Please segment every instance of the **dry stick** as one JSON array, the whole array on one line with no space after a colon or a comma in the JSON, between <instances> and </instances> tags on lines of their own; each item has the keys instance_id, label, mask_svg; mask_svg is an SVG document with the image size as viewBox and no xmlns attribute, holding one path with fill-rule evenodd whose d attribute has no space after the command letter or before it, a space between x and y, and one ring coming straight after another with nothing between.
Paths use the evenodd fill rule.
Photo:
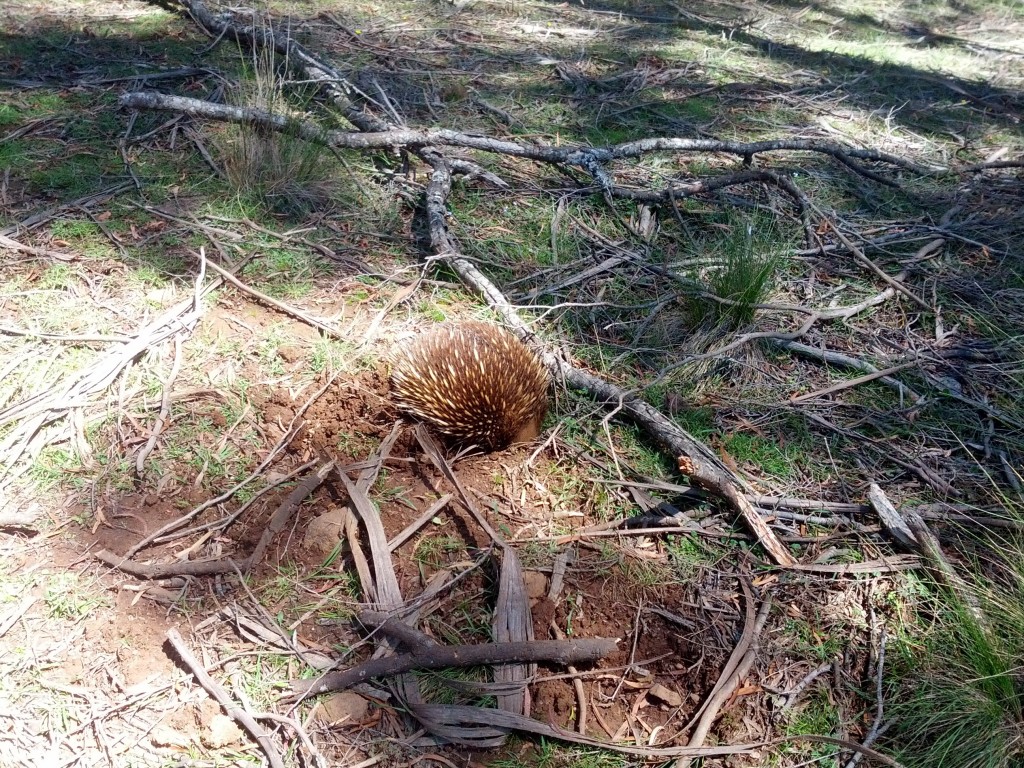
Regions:
<instances>
[{"instance_id":1,"label":"dry stick","mask_svg":"<svg viewBox=\"0 0 1024 768\"><path fill-rule=\"evenodd\" d=\"M421 516L411 523L388 544L389 551L393 552L399 548L410 538L424 525L435 517L452 499L452 494L449 493L444 495L433 503Z\"/></svg>"},{"instance_id":2,"label":"dry stick","mask_svg":"<svg viewBox=\"0 0 1024 768\"><path fill-rule=\"evenodd\" d=\"M166 380L163 384L163 393L159 412L151 430L150 437L137 456L135 467L136 481L140 482L143 476L146 459L154 449L166 423L170 413L172 387L180 369L182 347L180 333L174 337L174 357L171 370Z\"/></svg>"},{"instance_id":3,"label":"dry stick","mask_svg":"<svg viewBox=\"0 0 1024 768\"><path fill-rule=\"evenodd\" d=\"M262 302L313 327L334 338L341 339L345 338L344 334L310 315L296 308L292 307L269 296L243 283L228 271L211 261L208 265L232 285Z\"/></svg>"},{"instance_id":4,"label":"dry stick","mask_svg":"<svg viewBox=\"0 0 1024 768\"><path fill-rule=\"evenodd\" d=\"M727 676L723 674L706 704L704 711L690 739L689 747L702 747L713 723L718 717L720 708L732 694L737 686L753 665L758 648L757 640L768 617L772 601L769 595L762 604L748 636L746 628L737 649L746 641L747 649L736 665L734 671ZM692 760L684 757L676 761L673 768L688 768ZM745 597L752 602L753 597L748 586L744 585ZM736 656L730 657L730 664Z\"/></svg>"},{"instance_id":5,"label":"dry stick","mask_svg":"<svg viewBox=\"0 0 1024 768\"><path fill-rule=\"evenodd\" d=\"M896 541L908 550L914 552L918 551L917 541L901 515L878 484L871 482L866 496L884 527Z\"/></svg>"},{"instance_id":6,"label":"dry stick","mask_svg":"<svg viewBox=\"0 0 1024 768\"><path fill-rule=\"evenodd\" d=\"M622 404L622 411L687 467L689 475L694 482L726 499L742 516L777 563L784 565L794 564L795 560L740 492L742 484L739 478L716 457L713 452L648 403L610 383L576 368L549 351L543 351L541 358L550 371L571 387L586 391L601 402ZM451 176L443 162L436 162L425 195L427 215L432 249L457 272L465 284L480 293L488 304L496 311L524 338L528 338L530 334L525 324L495 285L459 252L448 236L445 218L446 202L450 192Z\"/></svg>"},{"instance_id":7,"label":"dry stick","mask_svg":"<svg viewBox=\"0 0 1024 768\"><path fill-rule=\"evenodd\" d=\"M0 326L0 334L29 337L53 341L59 341L73 343L99 343L112 342L123 343L130 341L130 337L121 335L88 334L84 335L66 335L47 333L7 326Z\"/></svg>"},{"instance_id":8,"label":"dry stick","mask_svg":"<svg viewBox=\"0 0 1024 768\"><path fill-rule=\"evenodd\" d=\"M228 715L237 722L254 737L265 754L272 768L286 768L283 759L271 741L268 733L264 731L250 714L236 705L229 693L212 678L187 647L178 631L173 628L167 631L166 637L203 688L224 708Z\"/></svg>"},{"instance_id":9,"label":"dry stick","mask_svg":"<svg viewBox=\"0 0 1024 768\"><path fill-rule=\"evenodd\" d=\"M458 738L466 729L460 725L488 726L491 732L502 736L512 731L520 731L544 737L650 759L657 758L671 758L685 755L706 758L748 753L767 744L747 744L697 748L685 747L647 747L603 741L552 726L530 718L503 712L499 710L460 705L419 705L414 710L418 718L432 720L439 729L443 727L450 733L453 741L475 747L480 744Z\"/></svg>"},{"instance_id":10,"label":"dry stick","mask_svg":"<svg viewBox=\"0 0 1024 768\"><path fill-rule=\"evenodd\" d=\"M240 560L229 558L196 562L143 564L128 560L130 555L119 556L101 548L93 556L112 567L140 578L153 579L185 575L206 575L239 572L247 573L253 566L261 561L266 550L273 538L283 531L293 511L299 507L303 500L317 488L334 469L334 463L329 460L297 485L275 511L268 526L250 555Z\"/></svg>"},{"instance_id":11,"label":"dry stick","mask_svg":"<svg viewBox=\"0 0 1024 768\"><path fill-rule=\"evenodd\" d=\"M769 553L776 563L784 567L795 566L797 562L751 503L746 496L740 493L737 487L722 476L709 476L699 471L690 456L679 456L678 465L681 472L691 478L699 486L720 496L728 501L733 508L737 509L760 543Z\"/></svg>"},{"instance_id":12,"label":"dry stick","mask_svg":"<svg viewBox=\"0 0 1024 768\"><path fill-rule=\"evenodd\" d=\"M793 689L789 691L783 704L773 715L776 719L782 715L794 705L803 691L815 680L822 675L831 670L833 666L833 662L829 661L810 671Z\"/></svg>"},{"instance_id":13,"label":"dry stick","mask_svg":"<svg viewBox=\"0 0 1024 768\"><path fill-rule=\"evenodd\" d=\"M586 638L572 641L538 640L523 642L489 643L473 645L445 646L441 645L420 649L412 653L369 660L349 669L327 674L314 680L297 680L290 683L291 690L295 695L318 694L345 689L377 677L389 677L415 670L459 668L521 663L551 662L563 665L595 662L617 651L617 640L606 638Z\"/></svg>"},{"instance_id":14,"label":"dry stick","mask_svg":"<svg viewBox=\"0 0 1024 768\"><path fill-rule=\"evenodd\" d=\"M202 503L183 516L166 524L131 547L125 554L124 558L130 558L159 538L182 527L207 509L225 501L262 474L267 467L279 456L303 426L302 417L305 412L333 383L342 374L339 370L300 407L290 422L281 439L273 446L268 454L255 470L236 485L219 495Z\"/></svg>"},{"instance_id":15,"label":"dry stick","mask_svg":"<svg viewBox=\"0 0 1024 768\"><path fill-rule=\"evenodd\" d=\"M863 742L863 746L870 747L879 736L883 725L884 704L883 687L883 679L886 643L886 635L884 625L881 630L876 673L876 711L872 726ZM854 754L844 768L855 768L862 758L864 754L859 752Z\"/></svg>"},{"instance_id":16,"label":"dry stick","mask_svg":"<svg viewBox=\"0 0 1024 768\"><path fill-rule=\"evenodd\" d=\"M912 361L895 366L841 382L824 389L790 398L792 403L796 404L855 387L874 380L890 376L895 373L920 365L920 361Z\"/></svg>"},{"instance_id":17,"label":"dry stick","mask_svg":"<svg viewBox=\"0 0 1024 768\"><path fill-rule=\"evenodd\" d=\"M871 364L848 355L831 350L821 349L794 341L777 340L770 340L773 345L791 352L797 355L835 366L857 370L871 374L880 371ZM895 389L901 396L910 400L915 403L921 402L922 396L896 379L883 375L881 382ZM885 290L889 297L895 294L895 290L890 288Z\"/></svg>"},{"instance_id":18,"label":"dry stick","mask_svg":"<svg viewBox=\"0 0 1024 768\"><path fill-rule=\"evenodd\" d=\"M579 676L579 670L573 665L566 665L578 701L577 724L577 731L581 734L587 734L588 716L588 704L586 690L582 680ZM566 636L559 626L554 616L549 625L557 640L565 642Z\"/></svg>"},{"instance_id":19,"label":"dry stick","mask_svg":"<svg viewBox=\"0 0 1024 768\"><path fill-rule=\"evenodd\" d=\"M325 129L314 124L264 110L208 102L202 100L147 91L124 93L119 100L120 107L132 109L164 110L217 121L251 125L270 130L296 135L304 140L338 149L426 148L449 147L468 148L548 163L578 167L592 176L607 190L615 187L601 166L617 160L634 159L655 152L689 152L729 154L745 158L766 152L787 151L804 151L825 154L841 161L856 153L870 153L874 159L924 175L931 174L933 170L914 165L899 157L869 150L850 150L829 142L787 139L746 143L714 140L661 137L629 142L606 147L564 146L559 147L521 143L446 129L396 129L357 133ZM855 172L865 175L865 171L857 166L850 166Z\"/></svg>"},{"instance_id":20,"label":"dry stick","mask_svg":"<svg viewBox=\"0 0 1024 768\"><path fill-rule=\"evenodd\" d=\"M850 251L858 262L873 272L893 288L908 297L925 310L931 312L932 308L929 304L912 292L905 286L876 265L872 260L868 259L860 249L848 239L834 223L817 207L811 202L811 206L815 211Z\"/></svg>"}]
</instances>

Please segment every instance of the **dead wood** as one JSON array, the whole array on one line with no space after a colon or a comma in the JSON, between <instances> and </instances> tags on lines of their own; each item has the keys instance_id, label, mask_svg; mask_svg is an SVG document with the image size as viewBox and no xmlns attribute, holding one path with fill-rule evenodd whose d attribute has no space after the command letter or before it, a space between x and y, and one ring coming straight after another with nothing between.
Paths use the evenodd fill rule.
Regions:
<instances>
[{"instance_id":1,"label":"dead wood","mask_svg":"<svg viewBox=\"0 0 1024 768\"><path fill-rule=\"evenodd\" d=\"M725 499L733 509L738 511L759 542L769 553L777 564L784 566L793 566L796 561L746 496L742 494L736 484L729 481L728 477L718 473L708 471L707 467L695 463L690 456L678 456L678 465L681 472L689 477L698 486Z\"/></svg>"},{"instance_id":2,"label":"dead wood","mask_svg":"<svg viewBox=\"0 0 1024 768\"><path fill-rule=\"evenodd\" d=\"M875 483L870 483L867 495L868 500L885 528L896 541L909 551L915 552L919 551L918 543L903 517L889 500L887 496L880 486Z\"/></svg>"},{"instance_id":3,"label":"dead wood","mask_svg":"<svg viewBox=\"0 0 1024 768\"><path fill-rule=\"evenodd\" d=\"M476 645L440 646L419 649L415 652L371 660L346 670L325 675L314 680L297 680L290 683L292 692L298 695L318 694L345 689L376 677L390 677L414 670L460 668L506 664L546 662L564 665L594 662L616 651L618 640L605 638L586 638L572 641L539 640L524 642L490 643Z\"/></svg>"},{"instance_id":4,"label":"dead wood","mask_svg":"<svg viewBox=\"0 0 1024 768\"><path fill-rule=\"evenodd\" d=\"M702 747L714 721L718 718L721 708L749 671L757 654L758 647L758 639L767 619L772 603L770 596L764 600L755 615L753 588L748 584L745 576L740 576L740 582L744 596L745 610L744 628L740 639L723 669L713 689L686 729L693 728L688 747L697 748ZM688 768L691 762L688 756L675 761L675 768Z\"/></svg>"},{"instance_id":5,"label":"dead wood","mask_svg":"<svg viewBox=\"0 0 1024 768\"><path fill-rule=\"evenodd\" d=\"M786 151L801 151L828 155L860 174L889 185L894 183L854 162L854 156L886 163L923 175L947 171L942 168L924 168L896 156L870 150L856 150L821 141L785 139L748 143L703 139L659 137L604 147L565 146L559 147L521 143L446 129L383 129L386 125L378 124L375 131L358 133L324 129L310 122L260 109L214 103L192 98L142 91L123 94L118 101L123 108L168 111L216 121L250 125L295 135L305 140L338 149L365 149L402 148L416 150L447 147L471 149L576 168L593 177L609 193L618 192L620 196L644 199L613 183L604 166L618 160L635 159L654 152L731 154L740 157L748 164L756 154ZM671 202L672 197L685 197L695 193L680 185L653 195L649 202ZM734 183L756 180L772 181L792 197L797 187L781 184L779 176L758 172L749 178ZM797 193L796 201L802 210L806 204L806 198Z\"/></svg>"},{"instance_id":6,"label":"dead wood","mask_svg":"<svg viewBox=\"0 0 1024 768\"><path fill-rule=\"evenodd\" d=\"M251 714L237 705L229 693L212 678L187 647L178 631L173 628L167 631L167 639L203 688L223 707L227 714L249 732L259 744L272 768L284 768L285 765L281 755L271 741L268 733L259 725Z\"/></svg>"}]
</instances>

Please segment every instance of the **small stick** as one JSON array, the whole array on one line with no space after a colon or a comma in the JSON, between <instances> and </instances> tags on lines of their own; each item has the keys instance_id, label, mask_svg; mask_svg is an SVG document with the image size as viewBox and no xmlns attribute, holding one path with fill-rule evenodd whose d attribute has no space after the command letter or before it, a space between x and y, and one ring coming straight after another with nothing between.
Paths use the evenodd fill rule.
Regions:
<instances>
[{"instance_id":1,"label":"small stick","mask_svg":"<svg viewBox=\"0 0 1024 768\"><path fill-rule=\"evenodd\" d=\"M753 617L753 593L745 578L740 577L746 605L746 618L743 634L714 688L702 708L702 712L689 742L688 746L695 748L702 746L714 722L720 713L720 709L732 694L739 683L747 673L752 665L758 649L757 640L766 622L772 603L770 596L763 601L755 617ZM674 768L688 768L691 762L690 757L681 757L674 764Z\"/></svg>"},{"instance_id":2,"label":"small stick","mask_svg":"<svg viewBox=\"0 0 1024 768\"><path fill-rule=\"evenodd\" d=\"M275 299L243 283L235 276L210 260L207 264L225 280L237 288L264 303L311 326L336 339L344 339L345 335L336 329L320 321L308 314Z\"/></svg>"},{"instance_id":3,"label":"small stick","mask_svg":"<svg viewBox=\"0 0 1024 768\"><path fill-rule=\"evenodd\" d=\"M164 383L160 409L150 433L149 438L137 456L135 468L136 482L141 482L143 475L146 460L155 447L161 433L169 417L172 388L180 369L182 347L181 340L181 334L176 334L174 338L174 357L171 371Z\"/></svg>"},{"instance_id":4,"label":"small stick","mask_svg":"<svg viewBox=\"0 0 1024 768\"><path fill-rule=\"evenodd\" d=\"M811 202L811 206L817 212L822 219L851 252L859 263L868 268L894 289L907 296L925 310L931 312L932 308L922 299L913 293L900 282L896 280L865 256L863 252L847 238L833 222L818 208Z\"/></svg>"},{"instance_id":5,"label":"small stick","mask_svg":"<svg viewBox=\"0 0 1024 768\"><path fill-rule=\"evenodd\" d=\"M211 677L186 646L182 637L174 627L167 631L166 637L200 684L224 709L228 714L254 737L264 752L272 768L286 768L282 758L270 740L269 736L250 714L236 705L226 690Z\"/></svg>"},{"instance_id":6,"label":"small stick","mask_svg":"<svg viewBox=\"0 0 1024 768\"><path fill-rule=\"evenodd\" d=\"M918 361L914 361L880 370L841 382L827 388L791 398L791 402L795 404L855 387L874 380L887 377L900 371L920 365Z\"/></svg>"},{"instance_id":7,"label":"small stick","mask_svg":"<svg viewBox=\"0 0 1024 768\"><path fill-rule=\"evenodd\" d=\"M433 503L422 515L409 525L388 544L389 551L393 552L399 548L423 526L440 512L454 497L449 493L444 495Z\"/></svg>"},{"instance_id":8,"label":"small stick","mask_svg":"<svg viewBox=\"0 0 1024 768\"><path fill-rule=\"evenodd\" d=\"M876 713L872 726L863 742L863 747L870 747L882 732L883 726L884 703L883 688L883 678L886 643L886 633L883 625L880 636L876 674ZM856 752L847 763L845 768L854 768L864 757L863 752Z\"/></svg>"},{"instance_id":9,"label":"small stick","mask_svg":"<svg viewBox=\"0 0 1024 768\"><path fill-rule=\"evenodd\" d=\"M803 691L816 679L830 670L833 666L833 662L829 661L810 671L787 695L786 701L777 711L776 716L781 715L794 705Z\"/></svg>"}]
</instances>

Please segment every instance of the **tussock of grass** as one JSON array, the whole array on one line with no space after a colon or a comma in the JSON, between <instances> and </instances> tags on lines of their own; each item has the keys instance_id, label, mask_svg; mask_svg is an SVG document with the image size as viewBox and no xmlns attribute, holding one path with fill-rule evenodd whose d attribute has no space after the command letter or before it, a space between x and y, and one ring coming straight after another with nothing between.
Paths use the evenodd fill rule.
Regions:
<instances>
[{"instance_id":1,"label":"tussock of grass","mask_svg":"<svg viewBox=\"0 0 1024 768\"><path fill-rule=\"evenodd\" d=\"M961 594L940 593L935 597L931 627L917 645L904 650L903 662L896 668L887 711L895 720L890 743L895 756L909 768L1018 768L1024 764L1024 548L1024 541L1017 537L996 541L999 561L975 562Z\"/></svg>"},{"instance_id":2,"label":"tussock of grass","mask_svg":"<svg viewBox=\"0 0 1024 768\"><path fill-rule=\"evenodd\" d=\"M709 292L720 301L710 301L705 307L706 315L715 322L734 328L752 322L757 305L767 299L779 271L784 263L781 249L789 244L780 241L779 234L772 221L761 216L743 224L731 223L728 235L712 245L722 255L721 265L710 272L706 280Z\"/></svg>"},{"instance_id":3,"label":"tussock of grass","mask_svg":"<svg viewBox=\"0 0 1024 768\"><path fill-rule=\"evenodd\" d=\"M301 215L329 204L337 190L329 151L321 145L306 141L291 133L266 130L256 126L239 125L226 128L218 142L226 179L240 194L263 200L275 212L290 215ZM289 101L284 79L278 69L273 51L251 52L243 61L242 77L228 92L228 101L234 105L262 110L300 120L301 116Z\"/></svg>"}]
</instances>

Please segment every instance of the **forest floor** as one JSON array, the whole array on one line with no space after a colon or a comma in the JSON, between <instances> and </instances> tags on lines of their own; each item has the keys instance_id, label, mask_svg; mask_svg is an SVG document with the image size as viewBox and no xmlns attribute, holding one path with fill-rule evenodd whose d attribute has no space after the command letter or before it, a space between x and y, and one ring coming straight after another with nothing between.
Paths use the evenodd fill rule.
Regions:
<instances>
[{"instance_id":1,"label":"forest floor","mask_svg":"<svg viewBox=\"0 0 1024 768\"><path fill-rule=\"evenodd\" d=\"M0 15L0 766L257 765L274 753L287 765L633 766L670 759L643 749L707 746L706 767L915 764L899 719L885 713L927 664L938 613L933 560L893 536L867 497L871 485L930 525L949 561L964 574L1022 526L1024 275L1024 9L1019 3L673 2L274 2L272 17L353 83L366 108L390 122L506 139L530 146L609 145L658 136L735 142L805 140L888 154L847 163L790 147L759 154L751 167L723 150L650 153L607 163L624 191L712 181L662 205L601 189L578 168L465 148L453 151L507 182L457 178L448 201L450 236L530 323L542 346L648 402L713 451L737 478L792 562L773 557L729 504L711 494L693 505L676 461L615 409L556 380L542 438L495 454L444 457L459 481L453 484L394 406L388 380L389 351L435 322L497 318L426 243L420 202L431 170L413 152L320 150L282 139L292 173L275 184L246 179L245 142L266 140L257 129L117 106L123 92L147 90L237 104L254 95L261 59L227 38L212 39L186 14L140 1L7 1ZM636 749L634 755L518 732L496 747L447 746L412 716L389 679L292 704L287 684L370 657L375 635L353 620L371 601L352 513L357 477L387 540L396 583L407 602L420 596L416 627L442 645L491 643L505 563L519 561L536 639L617 638L617 651L579 669L542 661L528 690L527 715L542 723ZM487 707L497 698L486 666L415 673L426 702ZM198 680L173 643L175 629L229 699L270 735L262 745ZM287 82L290 116L347 129L309 83ZM738 177L754 167L787 178L808 204L802 211L775 176ZM296 501L291 494L322 467L329 470ZM227 564L218 574L189 570L205 560Z\"/></svg>"}]
</instances>

